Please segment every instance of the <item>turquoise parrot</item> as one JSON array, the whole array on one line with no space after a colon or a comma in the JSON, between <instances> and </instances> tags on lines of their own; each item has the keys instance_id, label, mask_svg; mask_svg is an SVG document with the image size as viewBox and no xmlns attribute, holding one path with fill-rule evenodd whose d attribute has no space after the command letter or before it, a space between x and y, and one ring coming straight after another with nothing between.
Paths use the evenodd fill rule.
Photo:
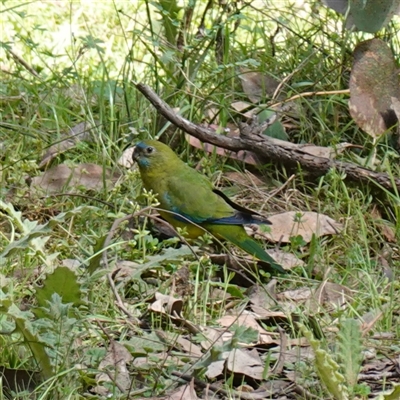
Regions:
<instances>
[{"instance_id":1,"label":"turquoise parrot","mask_svg":"<svg viewBox=\"0 0 400 400\"><path fill-rule=\"evenodd\" d=\"M268 220L258 214L235 203L219 190L215 189L209 179L187 165L166 145L160 142L152 140L144 140L136 145L133 154L133 160L137 162L143 183L144 188L148 191L152 191L156 196L160 204L160 215L174 227L186 228L189 238L196 238L208 232L218 238L223 239L234 244L246 252L269 264L272 268L281 273L285 273L284 269L274 261L256 241L246 234L243 224L272 224Z\"/></svg>"}]
</instances>

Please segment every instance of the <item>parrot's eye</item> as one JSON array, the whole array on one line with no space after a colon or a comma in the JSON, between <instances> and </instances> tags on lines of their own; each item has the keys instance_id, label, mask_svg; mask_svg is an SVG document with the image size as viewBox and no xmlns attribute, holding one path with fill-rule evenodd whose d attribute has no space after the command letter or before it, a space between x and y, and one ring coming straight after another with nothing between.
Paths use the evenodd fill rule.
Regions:
<instances>
[{"instance_id":1,"label":"parrot's eye","mask_svg":"<svg viewBox=\"0 0 400 400\"><path fill-rule=\"evenodd\" d=\"M147 154L152 154L154 152L154 148L152 147L147 147L146 150Z\"/></svg>"}]
</instances>

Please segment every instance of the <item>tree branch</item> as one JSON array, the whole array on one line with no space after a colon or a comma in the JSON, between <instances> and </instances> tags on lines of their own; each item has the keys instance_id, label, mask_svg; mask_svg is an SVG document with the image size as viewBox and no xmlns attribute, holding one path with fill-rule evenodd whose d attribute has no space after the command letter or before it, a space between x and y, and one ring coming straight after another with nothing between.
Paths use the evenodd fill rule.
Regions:
<instances>
[{"instance_id":1,"label":"tree branch","mask_svg":"<svg viewBox=\"0 0 400 400\"><path fill-rule=\"evenodd\" d=\"M220 135L209 129L197 125L177 114L148 86L139 82L136 87L152 104L157 110L162 115L169 121L182 130L200 140L231 151L236 152L241 150L253 152L260 156L267 158L273 162L280 163L288 167L295 168L299 166L310 172L315 176L321 176L334 169L346 174L347 179L368 184L372 182L381 187L392 192L400 191L400 178L392 177L385 173L381 173L346 162L331 159L312 155L302 150L302 146L263 135L255 134L251 132L246 133L242 132L240 137L231 137Z\"/></svg>"}]
</instances>

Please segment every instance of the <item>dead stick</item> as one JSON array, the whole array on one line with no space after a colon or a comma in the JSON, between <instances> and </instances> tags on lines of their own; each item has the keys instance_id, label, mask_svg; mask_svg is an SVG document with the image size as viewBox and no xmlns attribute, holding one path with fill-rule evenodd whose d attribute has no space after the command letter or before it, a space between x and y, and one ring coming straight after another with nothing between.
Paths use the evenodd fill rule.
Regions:
<instances>
[{"instance_id":1,"label":"dead stick","mask_svg":"<svg viewBox=\"0 0 400 400\"><path fill-rule=\"evenodd\" d=\"M177 114L148 86L139 82L136 87L152 104L157 110L162 115L169 121L182 130L204 142L210 143L228 150L236 152L242 150L251 151L260 156L268 158L272 162L280 163L291 168L298 168L299 165L310 172L315 176L323 176L332 169L336 169L342 173L350 180L367 184L374 183L379 187L397 193L400 191L400 179L385 173L380 173L350 163L317 156L307 153L298 145L265 136L255 135L235 137L229 137L217 134L212 130L197 125Z\"/></svg>"}]
</instances>

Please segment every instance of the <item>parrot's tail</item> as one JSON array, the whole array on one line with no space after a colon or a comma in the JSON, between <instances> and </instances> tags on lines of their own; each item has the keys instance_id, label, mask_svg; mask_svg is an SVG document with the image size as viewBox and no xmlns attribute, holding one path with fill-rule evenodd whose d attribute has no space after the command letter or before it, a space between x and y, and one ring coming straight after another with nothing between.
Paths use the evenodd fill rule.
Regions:
<instances>
[{"instance_id":1,"label":"parrot's tail","mask_svg":"<svg viewBox=\"0 0 400 400\"><path fill-rule=\"evenodd\" d=\"M242 226L232 226L227 225L223 226L219 226L218 229L217 235L226 240L234 244L246 252L267 263L270 265L271 269L283 274L287 273L282 266L277 263L255 240L248 235Z\"/></svg>"}]
</instances>

